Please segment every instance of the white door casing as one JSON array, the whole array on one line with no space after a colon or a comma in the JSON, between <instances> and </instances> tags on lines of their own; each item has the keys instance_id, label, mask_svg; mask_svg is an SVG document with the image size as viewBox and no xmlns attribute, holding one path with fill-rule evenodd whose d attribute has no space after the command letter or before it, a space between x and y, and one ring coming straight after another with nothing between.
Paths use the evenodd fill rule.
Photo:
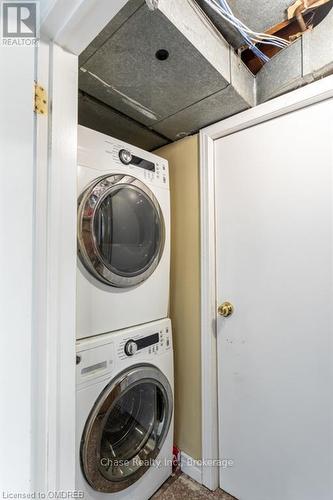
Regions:
<instances>
[{"instance_id":1,"label":"white door casing","mask_svg":"<svg viewBox=\"0 0 333 500\"><path fill-rule=\"evenodd\" d=\"M219 139L275 118L333 97L333 78L329 77L320 81L252 109L206 128L200 132L201 146L201 211L202 251L201 260L202 312L202 400L203 460L218 459L217 441L218 431L218 415L216 406L217 392L217 373L212 366L212 360L214 365L217 354L216 337L220 335L220 328L217 328L217 310L218 302L221 298L216 295L215 277L216 273L215 267L220 261L215 251L216 225L215 216L215 164L214 159L216 143ZM219 485L218 468L203 467L203 483L212 490ZM244 147L244 144L238 143L238 149ZM223 300L230 298L223 296ZM224 155L223 160L228 159Z\"/></svg>"}]
</instances>

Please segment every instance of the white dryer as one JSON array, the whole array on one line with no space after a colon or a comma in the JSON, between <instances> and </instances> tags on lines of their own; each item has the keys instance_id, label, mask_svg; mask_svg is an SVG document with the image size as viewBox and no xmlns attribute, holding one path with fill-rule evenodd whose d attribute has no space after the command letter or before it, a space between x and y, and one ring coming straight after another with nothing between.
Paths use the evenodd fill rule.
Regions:
<instances>
[{"instance_id":1,"label":"white dryer","mask_svg":"<svg viewBox=\"0 0 333 500\"><path fill-rule=\"evenodd\" d=\"M171 323L169 319L163 320L113 333L77 341L77 359L76 436L77 458L76 489L83 492L85 500L122 500L130 498L137 500L146 500L157 490L170 475L172 470L173 420L173 357Z\"/></svg>"},{"instance_id":2,"label":"white dryer","mask_svg":"<svg viewBox=\"0 0 333 500\"><path fill-rule=\"evenodd\" d=\"M167 317L168 310L170 254L170 199L168 165L167 161L155 155L79 125L78 132L78 261L77 284L77 339L84 338L117 330Z\"/></svg>"}]
</instances>

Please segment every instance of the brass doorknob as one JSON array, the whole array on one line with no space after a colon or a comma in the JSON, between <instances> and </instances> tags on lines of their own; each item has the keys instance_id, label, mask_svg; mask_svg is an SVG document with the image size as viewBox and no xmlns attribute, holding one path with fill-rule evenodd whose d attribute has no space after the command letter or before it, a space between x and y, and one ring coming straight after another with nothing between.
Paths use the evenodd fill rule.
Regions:
<instances>
[{"instance_id":1,"label":"brass doorknob","mask_svg":"<svg viewBox=\"0 0 333 500\"><path fill-rule=\"evenodd\" d=\"M234 310L234 306L229 302L225 302L218 307L218 312L220 316L227 317L233 314Z\"/></svg>"}]
</instances>

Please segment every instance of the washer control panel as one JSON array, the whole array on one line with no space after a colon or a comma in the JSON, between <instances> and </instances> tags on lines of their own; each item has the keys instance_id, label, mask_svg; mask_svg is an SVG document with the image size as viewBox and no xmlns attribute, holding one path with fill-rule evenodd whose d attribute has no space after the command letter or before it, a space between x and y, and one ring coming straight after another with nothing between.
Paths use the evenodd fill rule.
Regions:
<instances>
[{"instance_id":1,"label":"washer control panel","mask_svg":"<svg viewBox=\"0 0 333 500\"><path fill-rule=\"evenodd\" d=\"M143 355L147 356L155 356L169 350L172 346L171 333L167 327L149 335L134 335L133 337L122 339L118 346L117 351L118 357L121 359L125 359L131 357Z\"/></svg>"}]
</instances>

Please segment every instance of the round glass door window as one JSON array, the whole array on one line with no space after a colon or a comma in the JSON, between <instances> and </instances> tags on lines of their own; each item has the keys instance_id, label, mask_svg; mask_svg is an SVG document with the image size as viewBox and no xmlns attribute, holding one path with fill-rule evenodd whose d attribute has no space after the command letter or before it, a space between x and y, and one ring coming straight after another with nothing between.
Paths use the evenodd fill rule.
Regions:
<instances>
[{"instance_id":1,"label":"round glass door window","mask_svg":"<svg viewBox=\"0 0 333 500\"><path fill-rule=\"evenodd\" d=\"M80 258L88 271L101 281L109 285L120 287L126 287L133 286L147 279L156 268L161 258L164 246L165 228L162 213L156 197L141 181L130 176L118 175L112 175L101 179L88 188L79 199L78 218L78 245Z\"/></svg>"},{"instance_id":2,"label":"round glass door window","mask_svg":"<svg viewBox=\"0 0 333 500\"><path fill-rule=\"evenodd\" d=\"M149 468L157 457L165 440L170 424L173 408L173 401L171 388L166 378L158 369L151 366L142 365L138 367L133 367L107 386L97 401L88 419L83 435L81 445L81 465L87 481L97 491L110 493L123 490L139 479Z\"/></svg>"}]
</instances>

